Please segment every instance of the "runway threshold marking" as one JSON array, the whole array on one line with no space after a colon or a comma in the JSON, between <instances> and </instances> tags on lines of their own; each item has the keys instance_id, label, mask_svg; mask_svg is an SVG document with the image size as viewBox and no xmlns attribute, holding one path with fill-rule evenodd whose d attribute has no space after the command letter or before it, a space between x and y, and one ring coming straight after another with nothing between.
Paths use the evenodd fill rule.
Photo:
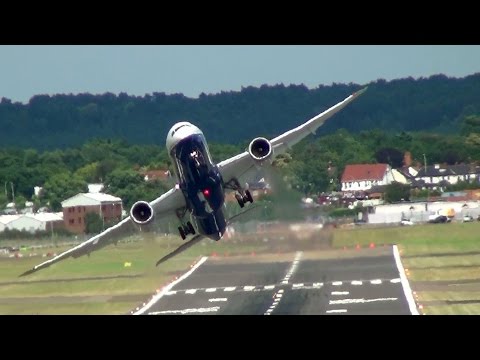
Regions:
<instances>
[{"instance_id":1,"label":"runway threshold marking","mask_svg":"<svg viewBox=\"0 0 480 360\"><path fill-rule=\"evenodd\" d=\"M419 313L415 303L410 285L406 276L404 268L401 262L400 256L397 245L393 245L393 253L398 270L400 275L400 279L404 293L408 303L410 311L412 315L419 315ZM393 282L393 280L390 281Z\"/></svg>"},{"instance_id":2,"label":"runway threshold marking","mask_svg":"<svg viewBox=\"0 0 480 360\"><path fill-rule=\"evenodd\" d=\"M198 263L194 265L191 269L176 280L172 282L166 286L148 302L145 306L133 313L133 315L138 315L142 314L146 311L152 306L162 297L168 292L176 285L183 280L189 276L209 258L207 257L202 257Z\"/></svg>"}]
</instances>

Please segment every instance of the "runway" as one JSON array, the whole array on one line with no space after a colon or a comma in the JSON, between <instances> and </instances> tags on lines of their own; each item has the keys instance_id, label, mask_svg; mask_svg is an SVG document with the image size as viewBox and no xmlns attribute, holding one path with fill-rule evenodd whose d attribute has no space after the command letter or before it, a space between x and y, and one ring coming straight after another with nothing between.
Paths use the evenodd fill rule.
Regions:
<instances>
[{"instance_id":1,"label":"runway","mask_svg":"<svg viewBox=\"0 0 480 360\"><path fill-rule=\"evenodd\" d=\"M273 255L269 257L233 258L203 258L187 273L165 288L143 307L136 309L135 314L163 315L174 314L261 315L309 315L402 314L407 315L418 314L395 246L370 250L361 254L357 253L331 258L305 252L296 252L277 259Z\"/></svg>"}]
</instances>

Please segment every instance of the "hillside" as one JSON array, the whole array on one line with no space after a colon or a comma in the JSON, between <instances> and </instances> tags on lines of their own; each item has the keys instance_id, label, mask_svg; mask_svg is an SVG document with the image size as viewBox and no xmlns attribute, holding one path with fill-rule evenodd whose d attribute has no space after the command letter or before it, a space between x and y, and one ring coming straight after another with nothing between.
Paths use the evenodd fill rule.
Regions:
<instances>
[{"instance_id":1,"label":"hillside","mask_svg":"<svg viewBox=\"0 0 480 360\"><path fill-rule=\"evenodd\" d=\"M335 84L309 89L303 85L247 87L238 92L226 92L210 95L203 94L194 99L179 94L167 95L163 93L147 94L143 97L108 93L100 95L84 94L73 95L35 96L26 105L3 98L0 103L0 143L3 147L12 146L42 150L78 146L94 138L122 139L132 144L151 144L164 145L166 133L174 122L184 120L193 122L200 127L210 142L236 144L247 141L257 135L274 136L300 123L342 100L351 93L366 85L370 88L360 99L335 116L321 128L320 134L332 133L339 128L344 128L352 132L377 128L392 133L403 131L431 131L447 133L456 133L460 131L460 117L478 112L480 108L480 73L463 78L449 78L443 75L417 79L409 78L390 81L379 80L368 84Z\"/></svg>"}]
</instances>

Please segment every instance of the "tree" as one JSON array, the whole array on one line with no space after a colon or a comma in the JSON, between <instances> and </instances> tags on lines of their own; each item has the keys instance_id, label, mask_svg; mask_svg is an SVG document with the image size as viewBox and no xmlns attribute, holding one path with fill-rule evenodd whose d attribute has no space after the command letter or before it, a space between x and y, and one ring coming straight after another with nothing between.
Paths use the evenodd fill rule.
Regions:
<instances>
[{"instance_id":1,"label":"tree","mask_svg":"<svg viewBox=\"0 0 480 360\"><path fill-rule=\"evenodd\" d=\"M8 203L9 202L7 197L3 192L1 193L0 194L0 211L3 210Z\"/></svg>"},{"instance_id":2,"label":"tree","mask_svg":"<svg viewBox=\"0 0 480 360\"><path fill-rule=\"evenodd\" d=\"M398 182L393 182L385 187L385 189L384 198L386 202L390 203L402 201L409 201L410 197L410 186L405 184L402 184Z\"/></svg>"},{"instance_id":3,"label":"tree","mask_svg":"<svg viewBox=\"0 0 480 360\"><path fill-rule=\"evenodd\" d=\"M27 200L26 199L23 195L19 195L15 197L15 206L17 210L21 210L25 208L25 204Z\"/></svg>"},{"instance_id":4,"label":"tree","mask_svg":"<svg viewBox=\"0 0 480 360\"><path fill-rule=\"evenodd\" d=\"M386 147L388 148L383 148L379 150L375 153L375 157L378 163L384 163L388 164L393 168L397 168L402 167L403 163L403 153L399 150L394 148Z\"/></svg>"},{"instance_id":5,"label":"tree","mask_svg":"<svg viewBox=\"0 0 480 360\"><path fill-rule=\"evenodd\" d=\"M75 175L76 175L81 178L85 181L89 183L99 182L98 171L98 162L94 162L92 163L86 164L86 165L80 168L75 171Z\"/></svg>"},{"instance_id":6,"label":"tree","mask_svg":"<svg viewBox=\"0 0 480 360\"><path fill-rule=\"evenodd\" d=\"M103 222L99 214L98 214L94 212L88 212L85 216L85 230L86 234L96 234L100 233L103 229Z\"/></svg>"},{"instance_id":7,"label":"tree","mask_svg":"<svg viewBox=\"0 0 480 360\"><path fill-rule=\"evenodd\" d=\"M44 196L47 201L48 200L53 211L61 211L61 201L62 201L79 193L84 192L88 192L88 187L86 182L82 179L68 172L64 172L51 176L44 185Z\"/></svg>"}]
</instances>

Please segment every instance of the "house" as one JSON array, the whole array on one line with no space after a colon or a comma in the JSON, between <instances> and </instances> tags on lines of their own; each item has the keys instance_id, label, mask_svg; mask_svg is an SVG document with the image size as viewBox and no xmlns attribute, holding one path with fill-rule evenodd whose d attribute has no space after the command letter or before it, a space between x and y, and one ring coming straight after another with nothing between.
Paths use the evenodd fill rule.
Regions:
<instances>
[{"instance_id":1,"label":"house","mask_svg":"<svg viewBox=\"0 0 480 360\"><path fill-rule=\"evenodd\" d=\"M414 178L415 180L414 185L421 188L428 187L436 189L437 188L441 188L449 184L455 184L461 181L468 182L480 182L480 167L466 164L452 165L448 165L434 164L434 165L421 168Z\"/></svg>"},{"instance_id":2,"label":"house","mask_svg":"<svg viewBox=\"0 0 480 360\"><path fill-rule=\"evenodd\" d=\"M111 195L103 193L80 193L62 202L64 224L66 229L70 232L80 234L85 232L85 217L87 213L92 212L97 213L105 224L112 221L120 221L121 219L123 207L121 199Z\"/></svg>"},{"instance_id":3,"label":"house","mask_svg":"<svg viewBox=\"0 0 480 360\"><path fill-rule=\"evenodd\" d=\"M346 165L345 169L342 175L341 182L341 188L343 192L353 192L369 190L372 186L383 185L387 185L395 181L390 165L386 164L353 164L351 165Z\"/></svg>"}]
</instances>

